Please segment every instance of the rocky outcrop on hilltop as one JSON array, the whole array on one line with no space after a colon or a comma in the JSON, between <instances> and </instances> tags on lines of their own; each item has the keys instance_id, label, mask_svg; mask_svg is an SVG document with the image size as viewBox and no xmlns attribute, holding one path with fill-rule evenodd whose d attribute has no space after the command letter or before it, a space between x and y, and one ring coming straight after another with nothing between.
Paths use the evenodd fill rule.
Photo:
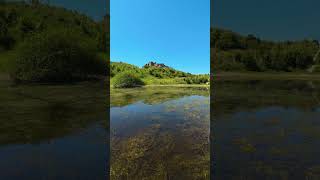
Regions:
<instances>
[{"instance_id":1,"label":"rocky outcrop on hilltop","mask_svg":"<svg viewBox=\"0 0 320 180\"><path fill-rule=\"evenodd\" d=\"M145 67L143 68L153 67L162 68L169 67L164 64L162 63L159 64L155 62L151 61L143 66Z\"/></svg>"}]
</instances>

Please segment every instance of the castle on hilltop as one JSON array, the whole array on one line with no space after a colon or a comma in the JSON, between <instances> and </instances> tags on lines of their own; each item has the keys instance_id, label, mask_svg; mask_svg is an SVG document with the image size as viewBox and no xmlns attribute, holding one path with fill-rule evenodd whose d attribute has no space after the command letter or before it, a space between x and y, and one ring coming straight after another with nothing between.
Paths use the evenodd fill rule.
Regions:
<instances>
[{"instance_id":1,"label":"castle on hilltop","mask_svg":"<svg viewBox=\"0 0 320 180\"><path fill-rule=\"evenodd\" d=\"M154 67L160 68L169 67L164 64L162 63L159 64L155 62L151 61L143 66L145 67L143 68Z\"/></svg>"}]
</instances>

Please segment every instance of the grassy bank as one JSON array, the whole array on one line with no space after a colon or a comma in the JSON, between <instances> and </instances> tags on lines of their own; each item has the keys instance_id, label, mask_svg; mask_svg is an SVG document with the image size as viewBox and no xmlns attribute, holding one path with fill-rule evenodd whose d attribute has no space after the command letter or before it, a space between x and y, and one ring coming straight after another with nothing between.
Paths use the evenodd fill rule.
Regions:
<instances>
[{"instance_id":1,"label":"grassy bank","mask_svg":"<svg viewBox=\"0 0 320 180\"><path fill-rule=\"evenodd\" d=\"M140 79L144 82L144 86L169 86L174 87L172 86L181 87L208 87L210 86L208 82L208 84L200 83L202 84L188 84L185 80L184 78L166 78L162 79L151 77L146 77L148 78L144 78ZM111 78L110 85L112 88L114 85L114 80L115 79Z\"/></svg>"}]
</instances>

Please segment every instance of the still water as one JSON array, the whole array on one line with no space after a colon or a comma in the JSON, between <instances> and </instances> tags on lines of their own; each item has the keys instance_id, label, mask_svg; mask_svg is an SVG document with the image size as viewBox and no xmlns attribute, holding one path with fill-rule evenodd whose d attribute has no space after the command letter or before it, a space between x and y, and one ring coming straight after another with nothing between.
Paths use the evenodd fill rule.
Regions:
<instances>
[{"instance_id":1,"label":"still water","mask_svg":"<svg viewBox=\"0 0 320 180\"><path fill-rule=\"evenodd\" d=\"M7 180L35 179L58 180L85 180L89 179L96 180L106 179L107 175L108 151L108 130L107 96L105 82L78 83L71 85L23 85L15 86L3 80L0 85L0 180Z\"/></svg>"},{"instance_id":2,"label":"still water","mask_svg":"<svg viewBox=\"0 0 320 180\"><path fill-rule=\"evenodd\" d=\"M212 140L211 145L213 164L211 172L216 180L234 179L247 180L316 180L320 179L320 95L320 85L319 81L312 81L292 80L288 81L272 80L245 80L241 81L219 81L215 83L214 96L212 103L213 118L211 116L211 136Z\"/></svg>"},{"instance_id":3,"label":"still water","mask_svg":"<svg viewBox=\"0 0 320 180\"><path fill-rule=\"evenodd\" d=\"M111 179L115 180L120 179L128 179L132 180L139 179L191 179L209 179L210 166L209 143L210 115L209 92L207 88L199 87L195 88L169 87L148 87L142 88L111 90L111 117L110 121L111 137Z\"/></svg>"},{"instance_id":4,"label":"still water","mask_svg":"<svg viewBox=\"0 0 320 180\"><path fill-rule=\"evenodd\" d=\"M320 179L320 159L318 154L320 150L320 81L290 80L286 81L274 80L241 80L237 81L216 81L211 102L213 115L210 122L209 91L204 88L161 87L112 90L111 95L111 179L209 179L209 128L211 122L211 146L212 164L211 175L212 179L240 179L309 180ZM14 86L3 83L0 86L0 180L31 179L105 179L107 174L108 152L108 119L105 86L104 82L82 83L71 85L42 85Z\"/></svg>"}]
</instances>

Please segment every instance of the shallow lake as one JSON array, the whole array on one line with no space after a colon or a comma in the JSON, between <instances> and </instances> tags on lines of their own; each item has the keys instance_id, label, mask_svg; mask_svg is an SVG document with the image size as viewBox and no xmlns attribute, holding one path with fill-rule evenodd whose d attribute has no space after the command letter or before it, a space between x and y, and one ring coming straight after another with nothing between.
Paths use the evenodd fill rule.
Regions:
<instances>
[{"instance_id":1,"label":"shallow lake","mask_svg":"<svg viewBox=\"0 0 320 180\"><path fill-rule=\"evenodd\" d=\"M0 180L7 180L36 179L83 180L91 179L95 180L106 179L108 158L108 112L106 87L105 82L78 83L70 85L23 85L15 86L5 81L0 81Z\"/></svg>"},{"instance_id":2,"label":"shallow lake","mask_svg":"<svg viewBox=\"0 0 320 180\"><path fill-rule=\"evenodd\" d=\"M211 145L213 164L211 171L214 179L221 180L227 179L264 180L304 180L313 180L320 179L320 159L319 155L320 149L320 81L287 80L289 81L269 80L239 80L237 81L219 81L214 83L214 92L212 101L211 136L212 140Z\"/></svg>"},{"instance_id":3,"label":"shallow lake","mask_svg":"<svg viewBox=\"0 0 320 180\"><path fill-rule=\"evenodd\" d=\"M167 87L150 87L129 89L111 90L111 117L110 121L111 151L111 179L177 179L209 179L210 165L209 139L210 119L209 89L201 87Z\"/></svg>"},{"instance_id":4,"label":"shallow lake","mask_svg":"<svg viewBox=\"0 0 320 180\"><path fill-rule=\"evenodd\" d=\"M211 102L213 115L210 122L210 99L208 90L200 87L152 87L116 90L111 91L110 135L111 139L111 175L112 179L188 179L208 179L210 170L209 157L209 130L211 122L211 147L212 163L211 176L215 179L268 179L295 180L306 179L311 180L320 178L320 159L317 154L320 150L320 81L290 80L239 80L237 81L216 81ZM92 179L105 179L108 160L108 120L105 82L93 82L68 85L25 85L15 86L4 83L0 83L0 179Z\"/></svg>"}]
</instances>

